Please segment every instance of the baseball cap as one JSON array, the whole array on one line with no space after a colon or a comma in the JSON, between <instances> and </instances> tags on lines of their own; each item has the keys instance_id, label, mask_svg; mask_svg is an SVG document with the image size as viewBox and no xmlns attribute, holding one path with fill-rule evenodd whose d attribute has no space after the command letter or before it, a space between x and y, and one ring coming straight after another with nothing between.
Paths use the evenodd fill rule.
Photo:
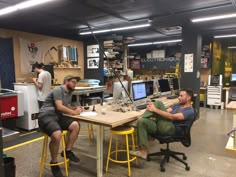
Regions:
<instances>
[{"instance_id":1,"label":"baseball cap","mask_svg":"<svg viewBox=\"0 0 236 177\"><path fill-rule=\"evenodd\" d=\"M80 79L80 77L76 76L68 75L64 77L64 84L66 80L67 81L68 81L72 79L76 79L78 82Z\"/></svg>"},{"instance_id":2,"label":"baseball cap","mask_svg":"<svg viewBox=\"0 0 236 177\"><path fill-rule=\"evenodd\" d=\"M41 69L43 65L37 62L33 64L32 67L32 72L34 72L34 69L37 68Z\"/></svg>"}]
</instances>

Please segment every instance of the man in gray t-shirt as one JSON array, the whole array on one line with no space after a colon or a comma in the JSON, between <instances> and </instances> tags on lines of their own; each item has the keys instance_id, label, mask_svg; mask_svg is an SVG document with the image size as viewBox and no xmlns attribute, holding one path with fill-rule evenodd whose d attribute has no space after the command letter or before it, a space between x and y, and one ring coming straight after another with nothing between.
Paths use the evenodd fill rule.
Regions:
<instances>
[{"instance_id":1,"label":"man in gray t-shirt","mask_svg":"<svg viewBox=\"0 0 236 177\"><path fill-rule=\"evenodd\" d=\"M54 89L49 94L46 98L39 112L38 120L39 128L51 138L51 143L50 141L49 147L51 154L51 164L57 163L57 155L59 150L59 146L62 132L62 130L69 130L69 135L66 147L66 157L75 162L79 162L80 161L78 157L76 157L72 151L72 147L75 141L78 137L80 127L78 122L71 119L67 117L63 116L63 113L75 115L80 114L84 109L80 106L73 108L71 104L72 100L72 93L75 87L79 77L76 77L69 75L64 78L64 84L61 86ZM50 167L54 176L55 177L61 177L63 176L61 172L60 167L55 165ZM63 156L63 153L60 154Z\"/></svg>"}]
</instances>

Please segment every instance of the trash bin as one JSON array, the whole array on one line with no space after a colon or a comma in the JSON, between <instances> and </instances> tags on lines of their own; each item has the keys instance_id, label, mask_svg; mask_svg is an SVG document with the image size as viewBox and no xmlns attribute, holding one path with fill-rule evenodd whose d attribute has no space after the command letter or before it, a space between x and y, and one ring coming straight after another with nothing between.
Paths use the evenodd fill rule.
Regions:
<instances>
[{"instance_id":1,"label":"trash bin","mask_svg":"<svg viewBox=\"0 0 236 177\"><path fill-rule=\"evenodd\" d=\"M15 159L12 157L5 157L7 158L3 158L4 166L4 177L15 177L15 175L16 171L15 173L16 168L15 163Z\"/></svg>"}]
</instances>

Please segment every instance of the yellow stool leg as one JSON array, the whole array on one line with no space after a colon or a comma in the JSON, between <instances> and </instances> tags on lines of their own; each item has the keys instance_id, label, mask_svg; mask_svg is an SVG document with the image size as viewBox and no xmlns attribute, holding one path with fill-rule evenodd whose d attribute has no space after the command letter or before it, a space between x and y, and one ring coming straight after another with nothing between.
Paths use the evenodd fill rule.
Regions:
<instances>
[{"instance_id":1,"label":"yellow stool leg","mask_svg":"<svg viewBox=\"0 0 236 177\"><path fill-rule=\"evenodd\" d=\"M125 135L126 141L126 146L127 156L128 170L128 176L132 175L129 173L131 173L130 170L130 161L129 148L128 135L127 134Z\"/></svg>"},{"instance_id":2,"label":"yellow stool leg","mask_svg":"<svg viewBox=\"0 0 236 177\"><path fill-rule=\"evenodd\" d=\"M115 157L116 161L118 158L118 148L119 142L118 144L119 139L117 134L116 137L116 141L115 148L116 146Z\"/></svg>"},{"instance_id":3,"label":"yellow stool leg","mask_svg":"<svg viewBox=\"0 0 236 177\"><path fill-rule=\"evenodd\" d=\"M135 143L134 133L131 134L132 142L132 150L134 151L136 146ZM136 157L136 165L138 165L138 161Z\"/></svg>"},{"instance_id":4,"label":"yellow stool leg","mask_svg":"<svg viewBox=\"0 0 236 177\"><path fill-rule=\"evenodd\" d=\"M107 158L106 169L106 174L108 172L108 168L110 159L110 155L112 142L112 133L110 133L110 138L108 150Z\"/></svg>"},{"instance_id":5,"label":"yellow stool leg","mask_svg":"<svg viewBox=\"0 0 236 177\"><path fill-rule=\"evenodd\" d=\"M65 170L65 175L68 176L68 167L66 155L65 149L66 151L65 139L66 135L64 133L61 138L62 138L62 146L63 154L64 158L63 156L64 160Z\"/></svg>"},{"instance_id":6,"label":"yellow stool leg","mask_svg":"<svg viewBox=\"0 0 236 177\"><path fill-rule=\"evenodd\" d=\"M46 154L47 150L48 138L47 136L44 136L44 140L43 145L42 153L40 161L40 172L39 177L42 177L43 170L44 164L46 160L47 152Z\"/></svg>"}]
</instances>

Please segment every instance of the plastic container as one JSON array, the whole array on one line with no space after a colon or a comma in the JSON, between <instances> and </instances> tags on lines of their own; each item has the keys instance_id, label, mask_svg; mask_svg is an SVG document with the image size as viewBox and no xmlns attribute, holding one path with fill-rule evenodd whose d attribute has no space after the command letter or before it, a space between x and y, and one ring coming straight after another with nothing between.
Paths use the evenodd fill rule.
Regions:
<instances>
[{"instance_id":1,"label":"plastic container","mask_svg":"<svg viewBox=\"0 0 236 177\"><path fill-rule=\"evenodd\" d=\"M5 157L7 158L3 158L4 166L3 165L4 169L4 177L15 177L16 169L15 163L15 159L12 157Z\"/></svg>"}]
</instances>

